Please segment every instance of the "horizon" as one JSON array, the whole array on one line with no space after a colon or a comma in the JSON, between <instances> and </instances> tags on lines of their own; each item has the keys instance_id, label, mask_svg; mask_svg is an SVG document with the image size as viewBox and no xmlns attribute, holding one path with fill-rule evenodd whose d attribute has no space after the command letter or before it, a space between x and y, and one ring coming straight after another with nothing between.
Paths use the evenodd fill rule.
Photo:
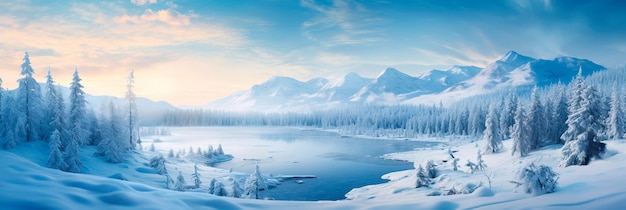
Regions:
<instances>
[{"instance_id":1,"label":"horizon","mask_svg":"<svg viewBox=\"0 0 626 210\"><path fill-rule=\"evenodd\" d=\"M308 0L284 2L269 1L217 2L132 0L112 2L34 2L24 1L0 3L0 31L0 76L3 80L3 88L14 89L19 75L19 68L25 51L29 52L36 79L42 83L49 66L56 82L66 87L69 83L74 68L78 68L88 94L120 97L124 95L126 79L131 70L135 71L136 95L156 101L165 101L174 105L202 105L263 82L274 76L285 76L304 81L319 77L331 80L351 72L370 78L390 67L411 75L432 69L445 69L454 65L471 65L482 67L496 60L510 50L538 59L551 59L562 55L586 59L609 68L623 64L626 59L626 42L621 39L626 32L626 21L614 21L626 19L620 9L626 7L623 2L599 1L573 4L569 1L495 2L491 1L459 2L419 1L415 2L359 1L343 1L323 2Z\"/></svg>"}]
</instances>

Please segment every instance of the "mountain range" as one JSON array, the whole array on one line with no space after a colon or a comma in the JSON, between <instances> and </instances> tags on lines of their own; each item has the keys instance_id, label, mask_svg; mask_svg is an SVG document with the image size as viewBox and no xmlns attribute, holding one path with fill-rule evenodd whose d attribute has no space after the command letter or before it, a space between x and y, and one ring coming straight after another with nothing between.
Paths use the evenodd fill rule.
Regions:
<instances>
[{"instance_id":1,"label":"mountain range","mask_svg":"<svg viewBox=\"0 0 626 210\"><path fill-rule=\"evenodd\" d=\"M449 103L466 97L512 87L527 86L544 86L559 82L567 84L581 69L584 76L607 68L588 60L571 57L558 57L551 60L531 58L510 50L499 59L482 68L474 66L453 66L444 70L433 69L412 76L393 68L388 68L383 71L375 78L366 78L354 73L349 73L342 77L332 81L322 78L315 78L304 82L288 77L276 76L263 83L253 86L247 90L240 91L226 97L207 104L202 108L221 110L240 110L275 111L298 110L326 107L342 104L372 104L381 105Z\"/></svg>"}]
</instances>

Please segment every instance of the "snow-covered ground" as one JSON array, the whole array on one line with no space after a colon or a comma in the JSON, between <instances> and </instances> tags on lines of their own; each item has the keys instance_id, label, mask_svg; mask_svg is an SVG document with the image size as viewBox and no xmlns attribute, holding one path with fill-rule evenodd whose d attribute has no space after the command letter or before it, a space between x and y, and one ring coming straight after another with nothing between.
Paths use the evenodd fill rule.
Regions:
<instances>
[{"instance_id":1,"label":"snow-covered ground","mask_svg":"<svg viewBox=\"0 0 626 210\"><path fill-rule=\"evenodd\" d=\"M208 209L430 209L619 209L626 204L626 192L622 180L626 173L626 141L607 141L608 152L602 160L594 160L587 166L557 167L561 150L556 146L545 147L523 158L513 158L507 150L498 154L482 155L487 167L484 172L480 171L473 174L464 172L467 158L475 162L477 150L483 147L482 142L468 143L451 148L459 151L453 154L459 159L460 171L453 172L450 162L441 162L450 159L447 149L413 151L386 155L385 158L404 160L420 164L431 159L437 163L441 175L436 179L438 183L429 188L414 188L415 170L394 172L383 176L392 181L383 184L361 187L348 193L349 200L308 202L296 201L273 201L238 199L210 195L200 189L183 192L165 189L165 178L148 166L148 161L155 153L145 151L129 155L123 163L110 164L92 155L96 148L84 147L81 151L82 161L86 166L83 174L66 173L44 167L47 155L47 145L43 142L23 143L13 150L0 150L0 189L0 204L3 209ZM514 180L516 171L523 165L532 161L551 166L560 174L559 185L556 192L534 197L517 190L509 181ZM440 188L445 189L455 185L464 186L468 183L475 183L483 186L470 194L446 196L425 196ZM205 182L211 177L226 179L231 177L240 178L247 175L199 165L199 171ZM167 165L171 175L180 169L187 179L193 171L193 163L184 160ZM491 175L492 187L488 189L487 175ZM106 177L119 177L119 173L129 181ZM510 148L511 141L504 141L505 148Z\"/></svg>"}]
</instances>

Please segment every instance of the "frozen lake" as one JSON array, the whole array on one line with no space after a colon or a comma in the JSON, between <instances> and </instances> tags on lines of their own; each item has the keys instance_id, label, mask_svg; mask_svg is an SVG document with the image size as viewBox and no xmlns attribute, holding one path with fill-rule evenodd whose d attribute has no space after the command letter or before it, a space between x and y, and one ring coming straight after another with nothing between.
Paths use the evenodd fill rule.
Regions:
<instances>
[{"instance_id":1,"label":"frozen lake","mask_svg":"<svg viewBox=\"0 0 626 210\"><path fill-rule=\"evenodd\" d=\"M385 160L377 157L384 154L396 152L409 151L419 147L430 147L437 144L428 142L404 141L346 138L331 132L318 131L279 127L177 127L171 129L172 136L161 137L162 143L157 144L158 149L174 149L194 147L194 151L200 146L204 151L210 143L216 148L219 143L223 146L225 153L234 155L233 161L216 164L214 167L249 173L254 170L254 165L258 160L262 174L311 175L316 175L314 179L302 179L304 183L299 184L294 180L285 181L276 188L263 192L263 196L278 200L336 200L345 199L344 195L353 188L386 182L379 177L386 173L414 168L412 163L397 161Z\"/></svg>"}]
</instances>

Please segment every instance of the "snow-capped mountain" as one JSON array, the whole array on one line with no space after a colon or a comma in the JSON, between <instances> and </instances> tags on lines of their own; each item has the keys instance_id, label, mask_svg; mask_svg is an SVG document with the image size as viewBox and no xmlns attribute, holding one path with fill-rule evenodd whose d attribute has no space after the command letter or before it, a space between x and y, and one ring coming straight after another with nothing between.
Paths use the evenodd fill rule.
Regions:
<instances>
[{"instance_id":1,"label":"snow-capped mountain","mask_svg":"<svg viewBox=\"0 0 626 210\"><path fill-rule=\"evenodd\" d=\"M316 99L322 102L332 102L336 101L343 102L348 101L348 99L359 91L359 90L372 81L373 79L365 78L357 74L352 72L344 76L333 81L329 82L325 85L310 98L314 100Z\"/></svg>"},{"instance_id":2,"label":"snow-capped mountain","mask_svg":"<svg viewBox=\"0 0 626 210\"><path fill-rule=\"evenodd\" d=\"M286 106L295 105L299 101L305 98L309 97L317 92L328 83L328 79L319 78L315 78L305 82L302 82L292 78L276 76L261 84L255 85L250 89L245 91L241 91L225 98L219 99L206 106L206 108L215 109L235 110L250 109L272 109Z\"/></svg>"},{"instance_id":3,"label":"snow-capped mountain","mask_svg":"<svg viewBox=\"0 0 626 210\"><path fill-rule=\"evenodd\" d=\"M430 104L442 102L452 102L470 96L487 93L501 89L532 85L543 86L559 82L568 83L577 73L582 68L584 76L607 68L588 60L570 57L558 57L552 60L538 59L522 55L513 51L509 51L499 59L483 68L472 66L453 66L444 70L435 69L412 76L404 73L394 68L388 68L383 71L375 78L365 78L355 73L350 73L336 80L329 82L325 79L318 78L303 82L287 77L274 77L262 84L254 85L251 89L239 92L225 98L217 100L204 107L210 109L233 110L247 110L270 111L300 109L304 107L323 107L329 105L348 103L377 104Z\"/></svg>"}]
</instances>

